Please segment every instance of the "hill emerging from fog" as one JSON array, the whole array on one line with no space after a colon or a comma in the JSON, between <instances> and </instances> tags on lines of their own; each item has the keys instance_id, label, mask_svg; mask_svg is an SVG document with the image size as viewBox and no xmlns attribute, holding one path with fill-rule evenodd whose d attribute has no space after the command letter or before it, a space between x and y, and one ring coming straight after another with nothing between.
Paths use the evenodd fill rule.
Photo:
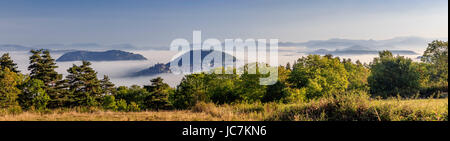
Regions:
<instances>
[{"instance_id":1,"label":"hill emerging from fog","mask_svg":"<svg viewBox=\"0 0 450 141\"><path fill-rule=\"evenodd\" d=\"M236 57L233 56L224 52L219 51L205 50L192 50L190 51L185 53L169 62L165 64L159 63L153 66L143 70L136 72L129 76L132 76L130 77L147 76L151 76L160 74L165 73L171 73L170 67L171 63L173 65L177 65L182 69L184 70L189 69L193 72L198 72L202 71L202 69L201 65L197 65L197 67L192 67L194 63L197 64L201 64L204 62L202 61L194 61L193 58L193 54L198 53L202 54L201 55L201 60L206 60L211 61L210 64L212 64L213 60L204 59L207 57L212 57L217 58L220 54L222 57L222 65L225 66L229 66L226 64L229 64L237 61ZM190 56L190 68L186 68L182 63L182 58L188 58L186 57Z\"/></svg>"},{"instance_id":2,"label":"hill emerging from fog","mask_svg":"<svg viewBox=\"0 0 450 141\"><path fill-rule=\"evenodd\" d=\"M109 50L107 51L102 52L86 51L79 51L69 52L64 54L56 60L57 62L78 61L113 61L134 60L146 60L148 59L139 54L136 54L128 52L117 50Z\"/></svg>"}]
</instances>

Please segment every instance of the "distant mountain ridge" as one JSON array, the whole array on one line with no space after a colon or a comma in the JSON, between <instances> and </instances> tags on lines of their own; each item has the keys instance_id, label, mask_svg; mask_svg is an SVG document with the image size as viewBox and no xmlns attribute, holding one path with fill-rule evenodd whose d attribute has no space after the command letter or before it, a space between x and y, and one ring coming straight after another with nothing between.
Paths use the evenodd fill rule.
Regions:
<instances>
[{"instance_id":1,"label":"distant mountain ridge","mask_svg":"<svg viewBox=\"0 0 450 141\"><path fill-rule=\"evenodd\" d=\"M79 51L69 52L64 54L56 60L57 62L76 61L111 61L132 60L146 60L148 59L139 54L136 54L128 52L117 50L109 50L107 51L102 52L84 51Z\"/></svg>"},{"instance_id":2,"label":"distant mountain ridge","mask_svg":"<svg viewBox=\"0 0 450 141\"><path fill-rule=\"evenodd\" d=\"M31 51L29 50L33 49L35 48L26 47L21 45L9 44L4 44L0 45L0 51Z\"/></svg>"},{"instance_id":3,"label":"distant mountain ridge","mask_svg":"<svg viewBox=\"0 0 450 141\"><path fill-rule=\"evenodd\" d=\"M342 49L331 50L323 49L319 49L308 53L312 54L325 55L323 54L341 55L355 55L374 54L378 54L379 51L378 50L374 50L366 47L358 46L353 46L348 48ZM413 51L407 50L388 50L390 51L394 54L409 55L417 55L417 53Z\"/></svg>"},{"instance_id":4,"label":"distant mountain ridge","mask_svg":"<svg viewBox=\"0 0 450 141\"><path fill-rule=\"evenodd\" d=\"M409 36L405 37L397 37L389 39L381 40L371 40L373 39L363 40L348 39L338 38L333 38L326 40L311 40L304 42L279 42L279 47L305 47L311 49L340 49L349 47L354 46L362 46L377 50L389 49L393 49L398 46L424 46L429 42L433 40L441 40L448 41L448 37L444 38L425 38L413 36ZM69 50L93 50L97 51L112 50L123 50L127 51L132 50L146 50L150 49L155 50L167 50L170 48L166 46L151 46L139 47L128 43L120 44L105 45L94 43L83 43L61 44L43 44L39 45L27 46L16 44L0 44L0 51L21 51L33 49L47 49L56 51ZM222 47L225 43L221 43Z\"/></svg>"},{"instance_id":5,"label":"distant mountain ridge","mask_svg":"<svg viewBox=\"0 0 450 141\"><path fill-rule=\"evenodd\" d=\"M141 48L135 46L130 44L122 44L104 45L93 43L76 43L72 44L44 44L31 46L27 46L15 44L0 44L0 51L28 51L32 49L47 49L51 51L57 51L59 52L71 50L71 51L78 50L94 50L98 51L111 50L140 50Z\"/></svg>"},{"instance_id":6,"label":"distant mountain ridge","mask_svg":"<svg viewBox=\"0 0 450 141\"><path fill-rule=\"evenodd\" d=\"M420 37L411 36L407 37L396 37L391 39L381 40L371 40L373 39L365 40L358 40L346 39L334 38L326 40L312 40L305 42L280 42L279 45L281 47L305 47L309 49L341 49L350 47L355 46L359 46L372 49L373 50L395 49L396 47L403 46L426 46L429 41L436 40L443 40L448 41L448 38L435 38L429 39Z\"/></svg>"}]
</instances>

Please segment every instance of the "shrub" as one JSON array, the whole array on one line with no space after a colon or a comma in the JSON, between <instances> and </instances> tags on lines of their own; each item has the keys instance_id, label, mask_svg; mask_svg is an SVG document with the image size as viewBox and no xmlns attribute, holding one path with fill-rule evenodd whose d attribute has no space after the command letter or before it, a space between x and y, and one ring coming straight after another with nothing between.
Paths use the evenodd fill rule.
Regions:
<instances>
[{"instance_id":1,"label":"shrub","mask_svg":"<svg viewBox=\"0 0 450 141\"><path fill-rule=\"evenodd\" d=\"M129 88L124 86L120 86L117 90L116 95L114 95L116 99L120 99L124 100L129 103L134 102L139 105L145 105L145 99L151 95L146 89L136 85L134 85Z\"/></svg>"},{"instance_id":2,"label":"shrub","mask_svg":"<svg viewBox=\"0 0 450 141\"><path fill-rule=\"evenodd\" d=\"M118 107L115 100L115 97L111 95L107 95L109 96L105 96L103 102L103 108L115 111L116 109L117 111Z\"/></svg>"},{"instance_id":3,"label":"shrub","mask_svg":"<svg viewBox=\"0 0 450 141\"><path fill-rule=\"evenodd\" d=\"M128 105L127 110L127 111L134 112L139 112L141 109L140 110L139 105L134 102L132 102Z\"/></svg>"},{"instance_id":4,"label":"shrub","mask_svg":"<svg viewBox=\"0 0 450 141\"><path fill-rule=\"evenodd\" d=\"M40 93L33 98L32 103L33 103L33 107L37 110L42 111L46 109L47 109L47 105L50 100L51 100L49 96L44 92L45 93Z\"/></svg>"},{"instance_id":5,"label":"shrub","mask_svg":"<svg viewBox=\"0 0 450 141\"><path fill-rule=\"evenodd\" d=\"M12 105L7 108L9 114L13 114L13 115L22 113L23 112L21 107L17 105Z\"/></svg>"},{"instance_id":6,"label":"shrub","mask_svg":"<svg viewBox=\"0 0 450 141\"><path fill-rule=\"evenodd\" d=\"M264 96L261 101L265 103L268 102L279 101L289 96L290 93L289 92L286 88L287 87L283 82L279 81L278 81L273 85L268 86L266 90L266 94Z\"/></svg>"},{"instance_id":7,"label":"shrub","mask_svg":"<svg viewBox=\"0 0 450 141\"><path fill-rule=\"evenodd\" d=\"M120 111L127 111L128 110L128 106L126 101L122 99L121 98L118 102L117 100L117 109Z\"/></svg>"}]
</instances>

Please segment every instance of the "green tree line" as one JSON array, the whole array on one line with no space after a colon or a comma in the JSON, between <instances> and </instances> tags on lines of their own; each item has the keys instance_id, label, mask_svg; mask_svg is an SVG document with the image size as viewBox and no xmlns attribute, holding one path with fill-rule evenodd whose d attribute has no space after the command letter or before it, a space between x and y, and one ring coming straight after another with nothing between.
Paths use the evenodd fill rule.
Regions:
<instances>
[{"instance_id":1,"label":"green tree line","mask_svg":"<svg viewBox=\"0 0 450 141\"><path fill-rule=\"evenodd\" d=\"M386 98L395 96L410 97L427 97L433 94L448 92L448 42L438 41L432 41L428 46L421 58L421 62L415 62L408 58L399 55L395 56L390 51L382 51L372 62L368 64L332 56L309 55L298 59L292 65L288 63L284 66L273 66L269 69L278 69L278 79L274 85L259 85L259 78L268 76L265 74L260 74L258 70L260 63L247 64L241 68L233 68L233 74L199 73L186 75L176 88L172 88L160 77L150 80L149 85L141 86L134 85L130 87L121 86L116 87L105 74L102 79L97 78L97 73L91 66L91 62L83 61L81 65L74 65L67 70L68 74L65 78L54 70L58 67L48 50L31 50L29 68L30 74L22 74L7 52L0 58L0 108L6 108L14 110L43 110L55 108L90 107L101 107L108 110L119 111L164 110L189 108L199 102L212 102L218 104L266 102L276 102L285 103L306 102L313 99L349 94L364 94L369 93L373 97ZM256 69L256 74L249 73L249 69ZM244 72L239 75L236 71Z\"/></svg>"}]
</instances>

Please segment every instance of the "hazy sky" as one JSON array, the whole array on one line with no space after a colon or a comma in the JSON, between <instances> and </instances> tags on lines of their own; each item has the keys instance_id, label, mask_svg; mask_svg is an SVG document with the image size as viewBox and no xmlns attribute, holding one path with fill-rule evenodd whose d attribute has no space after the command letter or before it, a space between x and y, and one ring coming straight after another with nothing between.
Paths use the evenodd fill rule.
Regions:
<instances>
[{"instance_id":1,"label":"hazy sky","mask_svg":"<svg viewBox=\"0 0 450 141\"><path fill-rule=\"evenodd\" d=\"M239 0L202 1L198 0L166 0L156 1L130 0L0 0L0 44L15 44L32 45L60 43L64 44L77 43L91 43L110 44L129 43L140 46L167 46L174 38L183 38L192 39L192 30L202 30L204 38L217 38L221 39L230 38L276 38L282 41L290 41L297 42L311 40L323 40L331 38L366 39L386 39L401 36L417 36L429 38L435 38L448 37L448 0Z\"/></svg>"}]
</instances>

